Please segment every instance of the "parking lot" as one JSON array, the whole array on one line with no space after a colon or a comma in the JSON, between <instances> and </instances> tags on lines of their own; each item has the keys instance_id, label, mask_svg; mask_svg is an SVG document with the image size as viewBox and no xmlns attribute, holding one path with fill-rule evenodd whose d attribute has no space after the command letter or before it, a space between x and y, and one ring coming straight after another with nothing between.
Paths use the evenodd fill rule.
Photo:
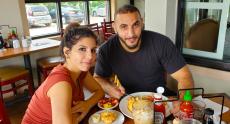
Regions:
<instances>
[{"instance_id":1,"label":"parking lot","mask_svg":"<svg viewBox=\"0 0 230 124\"><path fill-rule=\"evenodd\" d=\"M29 29L30 31L30 36L37 36L47 34L54 33L58 32L59 29L58 28L57 23L53 23L49 26L42 25L38 26L34 26ZM90 22L93 23L98 23L100 25L101 22L103 22L103 19L106 17L96 17L90 16ZM85 24L84 20L81 24L82 25L84 25ZM63 27L65 28L67 24L64 24Z\"/></svg>"}]
</instances>

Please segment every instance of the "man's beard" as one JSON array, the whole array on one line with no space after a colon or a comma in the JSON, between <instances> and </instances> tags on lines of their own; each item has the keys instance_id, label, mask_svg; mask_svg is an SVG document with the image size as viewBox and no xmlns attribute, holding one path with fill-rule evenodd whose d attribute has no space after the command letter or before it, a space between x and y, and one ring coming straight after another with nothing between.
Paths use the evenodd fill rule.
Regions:
<instances>
[{"instance_id":1,"label":"man's beard","mask_svg":"<svg viewBox=\"0 0 230 124\"><path fill-rule=\"evenodd\" d=\"M138 39L138 41L134 46L130 46L127 44L126 44L125 40L118 35L119 39L128 49L132 50L138 47L139 43L140 43L141 35L140 36ZM135 37L136 37L136 36L135 35Z\"/></svg>"}]
</instances>

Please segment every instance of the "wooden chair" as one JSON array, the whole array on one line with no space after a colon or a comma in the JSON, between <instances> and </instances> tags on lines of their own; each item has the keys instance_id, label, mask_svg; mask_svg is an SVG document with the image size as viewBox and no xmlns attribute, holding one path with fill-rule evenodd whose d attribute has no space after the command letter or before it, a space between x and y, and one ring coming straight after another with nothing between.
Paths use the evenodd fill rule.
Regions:
<instances>
[{"instance_id":1,"label":"wooden chair","mask_svg":"<svg viewBox=\"0 0 230 124\"><path fill-rule=\"evenodd\" d=\"M218 22L212 19L203 19L194 24L189 30L186 36L186 40L185 45L186 48L189 48L197 50L212 52L215 52L217 47L218 34L219 30L219 26Z\"/></svg>"},{"instance_id":2,"label":"wooden chair","mask_svg":"<svg viewBox=\"0 0 230 124\"><path fill-rule=\"evenodd\" d=\"M6 93L13 92L15 96L16 94L17 96L17 90L22 87L27 85L28 87L30 97L31 96L32 96L34 91L33 89L32 80L29 73L29 70L25 69L24 67L16 66L6 66L4 67L0 67L0 83L1 93L2 95ZM7 85L11 85L11 88L5 89L2 87ZM21 83L21 82L16 84L17 81L21 81L19 80L25 80L25 82Z\"/></svg>"},{"instance_id":3,"label":"wooden chair","mask_svg":"<svg viewBox=\"0 0 230 124\"><path fill-rule=\"evenodd\" d=\"M14 95L17 95L18 93L18 89L19 89L25 86L28 86L29 95L30 97L32 96L34 92L32 82L32 80L28 70L23 67L17 66L6 66L4 67L0 67L0 124L10 124L10 121L7 115L4 105L3 94L4 94L8 93L13 92ZM7 86L9 87L4 87ZM19 82L20 81L22 82Z\"/></svg>"},{"instance_id":4,"label":"wooden chair","mask_svg":"<svg viewBox=\"0 0 230 124\"><path fill-rule=\"evenodd\" d=\"M99 36L99 28L98 23L94 23L92 24L84 25L80 25L83 26L88 27L90 29L94 32L95 32L96 35Z\"/></svg>"},{"instance_id":5,"label":"wooden chair","mask_svg":"<svg viewBox=\"0 0 230 124\"><path fill-rule=\"evenodd\" d=\"M104 18L103 22L101 22L102 31L103 33L104 39L106 42L109 38L111 36L115 34L115 32L112 26L113 21L106 22Z\"/></svg>"},{"instance_id":6,"label":"wooden chair","mask_svg":"<svg viewBox=\"0 0 230 124\"><path fill-rule=\"evenodd\" d=\"M41 82L45 80L53 68L64 61L64 59L60 56L51 56L47 57L41 58L37 60L37 68L38 82L40 86Z\"/></svg>"}]
</instances>

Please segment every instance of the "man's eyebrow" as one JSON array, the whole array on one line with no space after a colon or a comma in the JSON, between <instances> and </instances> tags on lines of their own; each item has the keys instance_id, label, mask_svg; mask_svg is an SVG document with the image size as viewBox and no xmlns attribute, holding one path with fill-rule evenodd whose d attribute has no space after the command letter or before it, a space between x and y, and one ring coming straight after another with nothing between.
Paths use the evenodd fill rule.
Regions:
<instances>
[{"instance_id":1,"label":"man's eyebrow","mask_svg":"<svg viewBox=\"0 0 230 124\"><path fill-rule=\"evenodd\" d=\"M120 26L123 26L128 24L120 24Z\"/></svg>"},{"instance_id":2,"label":"man's eyebrow","mask_svg":"<svg viewBox=\"0 0 230 124\"><path fill-rule=\"evenodd\" d=\"M138 20L134 23L132 24L140 23L140 20Z\"/></svg>"}]
</instances>

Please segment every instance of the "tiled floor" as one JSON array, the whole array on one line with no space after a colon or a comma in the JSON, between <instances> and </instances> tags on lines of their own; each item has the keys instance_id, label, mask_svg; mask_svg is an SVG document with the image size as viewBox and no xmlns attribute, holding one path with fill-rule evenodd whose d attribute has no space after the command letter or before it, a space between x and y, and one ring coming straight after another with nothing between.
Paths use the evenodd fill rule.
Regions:
<instances>
[{"instance_id":1,"label":"tiled floor","mask_svg":"<svg viewBox=\"0 0 230 124\"><path fill-rule=\"evenodd\" d=\"M10 119L11 123L12 124L21 124L21 121L26 109L29 102L29 99L25 100L22 100L11 105L9 105L6 107L7 113Z\"/></svg>"},{"instance_id":2,"label":"tiled floor","mask_svg":"<svg viewBox=\"0 0 230 124\"><path fill-rule=\"evenodd\" d=\"M23 116L28 104L28 101L24 102L26 101L15 104L12 106L7 108L7 111L10 118L11 124L21 124L21 121Z\"/></svg>"}]
</instances>

